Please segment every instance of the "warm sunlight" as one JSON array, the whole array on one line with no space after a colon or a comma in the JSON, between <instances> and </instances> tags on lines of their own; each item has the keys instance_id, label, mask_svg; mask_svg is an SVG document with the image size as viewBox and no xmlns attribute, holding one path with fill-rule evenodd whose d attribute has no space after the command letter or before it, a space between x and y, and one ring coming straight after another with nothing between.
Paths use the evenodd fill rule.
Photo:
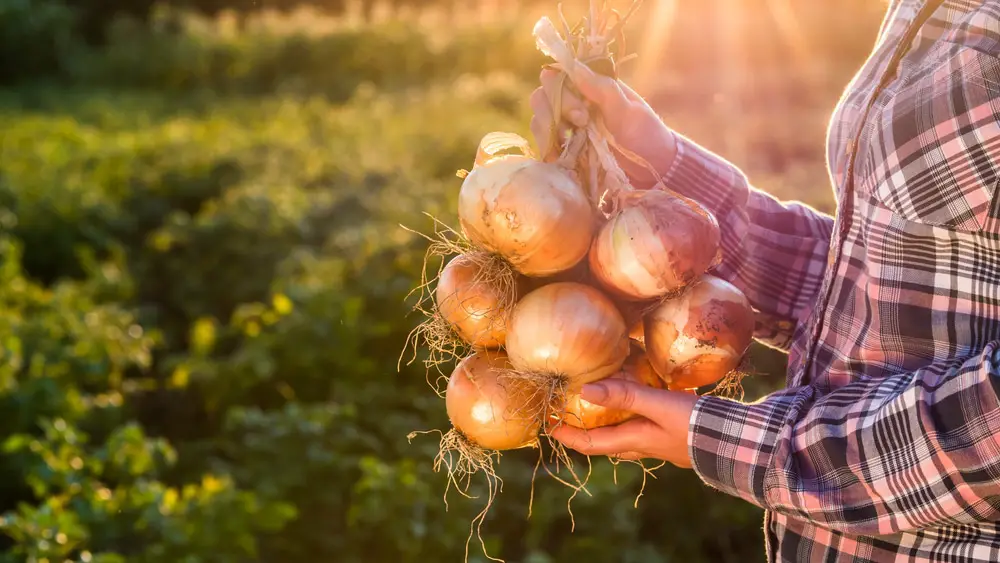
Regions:
<instances>
[{"instance_id":1,"label":"warm sunlight","mask_svg":"<svg viewBox=\"0 0 1000 563\"><path fill-rule=\"evenodd\" d=\"M783 41L789 55L793 57L798 64L807 64L809 57L809 47L801 25L794 12L790 0L767 0L768 9L773 18L779 30L779 34Z\"/></svg>"},{"instance_id":2,"label":"warm sunlight","mask_svg":"<svg viewBox=\"0 0 1000 563\"><path fill-rule=\"evenodd\" d=\"M659 0L653 7L649 17L648 29L644 41L636 51L646 54L637 60L633 81L633 85L636 90L641 92L646 90L661 64L661 58L665 53L668 39L674 24L677 6L677 0Z\"/></svg>"}]
</instances>

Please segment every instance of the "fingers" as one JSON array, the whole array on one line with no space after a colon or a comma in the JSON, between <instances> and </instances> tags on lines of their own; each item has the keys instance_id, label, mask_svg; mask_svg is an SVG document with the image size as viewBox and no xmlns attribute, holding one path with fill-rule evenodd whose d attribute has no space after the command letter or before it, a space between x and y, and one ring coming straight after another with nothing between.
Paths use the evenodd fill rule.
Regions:
<instances>
[{"instance_id":1,"label":"fingers","mask_svg":"<svg viewBox=\"0 0 1000 563\"><path fill-rule=\"evenodd\" d=\"M626 107L630 101L626 91L621 88L619 81L611 77L596 73L583 63L578 62L568 69L568 74L574 85L584 98L598 106L605 115L616 115Z\"/></svg>"},{"instance_id":2,"label":"fingers","mask_svg":"<svg viewBox=\"0 0 1000 563\"><path fill-rule=\"evenodd\" d=\"M589 122L590 111L585 101L579 96L566 87L568 80L564 73L550 69L546 69L541 72L540 79L542 90L546 93L550 108L558 108L560 118L576 127L585 127ZM555 109L550 109L550 113Z\"/></svg>"},{"instance_id":3,"label":"fingers","mask_svg":"<svg viewBox=\"0 0 1000 563\"><path fill-rule=\"evenodd\" d=\"M528 101L533 113L530 128L544 160L549 161L556 159L560 150L556 136L562 128L561 124L565 122L576 127L585 127L589 122L589 109L582 99L565 87L567 79L563 73L545 68L540 75L541 87L535 90ZM558 116L553 116L556 111L560 112Z\"/></svg>"},{"instance_id":4,"label":"fingers","mask_svg":"<svg viewBox=\"0 0 1000 563\"><path fill-rule=\"evenodd\" d=\"M566 425L562 425L550 432L552 437L567 447L586 455L613 455L625 452L640 450L649 435L651 422L644 420L632 420L616 426L584 430Z\"/></svg>"},{"instance_id":5,"label":"fingers","mask_svg":"<svg viewBox=\"0 0 1000 563\"><path fill-rule=\"evenodd\" d=\"M591 403L614 409L628 411L653 420L657 419L666 405L664 404L665 392L637 383L620 379L607 379L602 381L590 384L584 386L581 394L583 399Z\"/></svg>"},{"instance_id":6,"label":"fingers","mask_svg":"<svg viewBox=\"0 0 1000 563\"><path fill-rule=\"evenodd\" d=\"M530 129L538 148L544 161L548 159L553 150L553 139L554 123L552 115L552 110L546 93L543 88L538 88L532 94L529 101L533 114L530 124Z\"/></svg>"}]
</instances>

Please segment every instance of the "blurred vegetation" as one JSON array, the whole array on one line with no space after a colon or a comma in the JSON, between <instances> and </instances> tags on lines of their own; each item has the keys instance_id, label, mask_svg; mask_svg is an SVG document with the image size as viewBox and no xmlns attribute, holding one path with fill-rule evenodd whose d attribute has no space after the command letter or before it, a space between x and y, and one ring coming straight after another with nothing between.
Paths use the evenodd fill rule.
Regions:
<instances>
[{"instance_id":1,"label":"blurred vegetation","mask_svg":"<svg viewBox=\"0 0 1000 563\"><path fill-rule=\"evenodd\" d=\"M458 169L469 165L481 135L494 129L527 133L527 100L542 62L529 35L536 9L454 2L452 12L404 2L374 10L332 0L317 4L337 17L220 13L240 2L148 4L126 1L3 0L0 4L0 398L1 405L0 562L377 562L459 561L481 499L443 498L445 477L431 470L435 437L405 438L411 430L446 428L444 409L416 364L397 373L397 356L413 323L404 298L419 277L424 241L399 227L432 228L423 211L453 223ZM831 209L823 162L823 136L828 112L870 46L885 6L877 2L826 0L767 11L761 1L685 3L669 23L650 1L630 36L644 58L623 72L680 131L737 162L763 189ZM762 552L759 510L701 486L690 472L660 468L636 508L642 473L595 459L589 490L573 502L576 528L571 534L567 489L545 477L537 483L531 518L527 517L534 453L506 454L499 471L506 484L482 531L490 553L514 562L626 561L755 561ZM780 383L784 357L757 347L749 396L758 396Z\"/></svg>"}]
</instances>

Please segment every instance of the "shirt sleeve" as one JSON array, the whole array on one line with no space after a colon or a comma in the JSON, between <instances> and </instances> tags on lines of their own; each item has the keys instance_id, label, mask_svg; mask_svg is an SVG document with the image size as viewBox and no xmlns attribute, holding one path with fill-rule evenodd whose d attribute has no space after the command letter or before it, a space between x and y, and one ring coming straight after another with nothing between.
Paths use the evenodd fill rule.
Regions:
<instances>
[{"instance_id":1,"label":"shirt sleeve","mask_svg":"<svg viewBox=\"0 0 1000 563\"><path fill-rule=\"evenodd\" d=\"M695 471L708 485L773 511L853 535L881 535L951 525L1000 521L1000 402L997 397L1000 360L997 343L989 344L982 353L970 358L879 379L865 378L825 393L811 385L786 389L749 405L707 395L696 402L689 430L689 452Z\"/></svg>"},{"instance_id":2,"label":"shirt sleeve","mask_svg":"<svg viewBox=\"0 0 1000 563\"><path fill-rule=\"evenodd\" d=\"M722 262L711 272L740 288L758 312L757 339L787 351L795 324L812 308L823 279L834 221L832 217L799 202L780 202L768 194L750 186L744 174L736 166L678 134L676 157L664 177L664 183L668 188L705 206L716 216L721 228Z\"/></svg>"}]
</instances>

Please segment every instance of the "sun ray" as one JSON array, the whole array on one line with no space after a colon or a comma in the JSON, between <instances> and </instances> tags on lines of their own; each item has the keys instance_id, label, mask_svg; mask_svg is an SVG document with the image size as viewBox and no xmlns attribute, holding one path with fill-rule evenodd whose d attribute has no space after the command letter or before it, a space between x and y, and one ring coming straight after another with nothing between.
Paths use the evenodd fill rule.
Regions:
<instances>
[{"instance_id":1,"label":"sun ray","mask_svg":"<svg viewBox=\"0 0 1000 563\"><path fill-rule=\"evenodd\" d=\"M767 0L767 7L778 29L780 37L783 41L788 52L798 67L803 68L807 67L811 59L809 44L791 4L790 0Z\"/></svg>"},{"instance_id":2,"label":"sun ray","mask_svg":"<svg viewBox=\"0 0 1000 563\"><path fill-rule=\"evenodd\" d=\"M662 58L666 51L665 47L675 20L677 0L659 0L654 4L649 20L649 28L645 30L643 43L636 51L640 56L635 62L632 84L636 91L646 94L649 88L654 88Z\"/></svg>"},{"instance_id":3,"label":"sun ray","mask_svg":"<svg viewBox=\"0 0 1000 563\"><path fill-rule=\"evenodd\" d=\"M718 59L718 73L721 99L728 115L743 115L742 107L743 93L748 91L750 79L747 52L750 47L746 31L749 15L744 0L722 0L718 5L720 26L715 39L718 43L721 55ZM745 162L746 138L743 134L726 135L724 148L727 154L737 162Z\"/></svg>"}]
</instances>

